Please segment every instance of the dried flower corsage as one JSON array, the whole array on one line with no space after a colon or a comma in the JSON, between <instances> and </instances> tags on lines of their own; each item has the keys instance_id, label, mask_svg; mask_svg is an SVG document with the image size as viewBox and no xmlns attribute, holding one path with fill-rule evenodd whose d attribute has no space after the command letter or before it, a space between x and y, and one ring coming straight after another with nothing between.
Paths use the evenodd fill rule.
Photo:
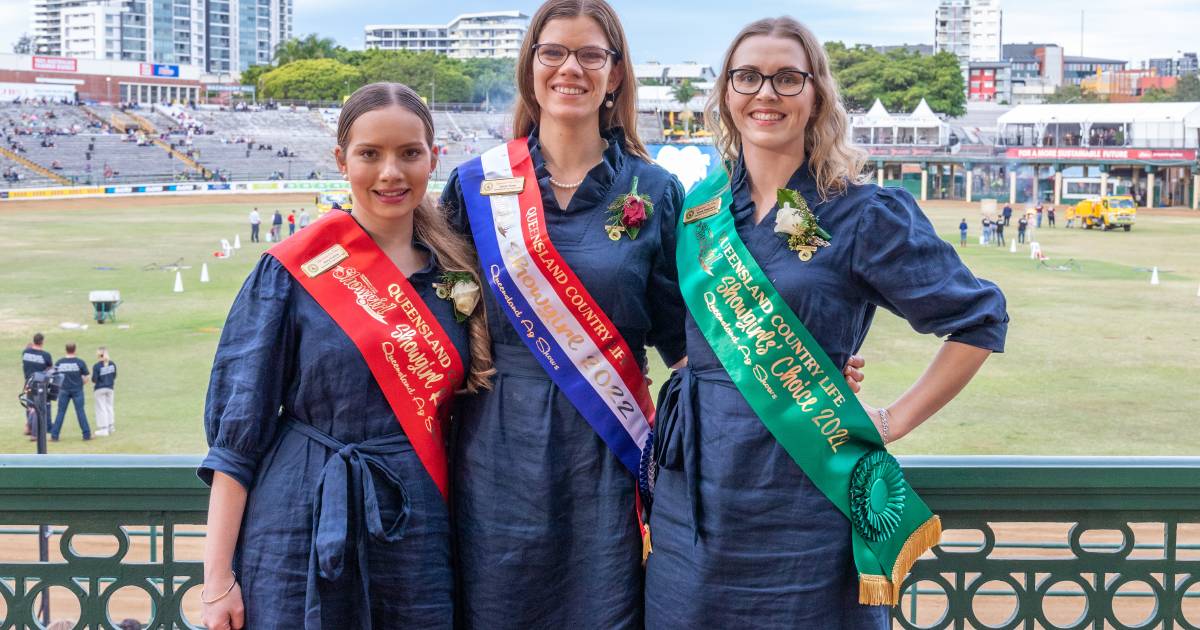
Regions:
<instances>
[{"instance_id":1,"label":"dried flower corsage","mask_svg":"<svg viewBox=\"0 0 1200 630\"><path fill-rule=\"evenodd\" d=\"M438 297L450 301L454 306L454 315L457 322L461 323L465 321L476 308L480 298L480 288L470 273L458 271L450 271L442 274L440 283L433 283Z\"/></svg>"},{"instance_id":2,"label":"dried flower corsage","mask_svg":"<svg viewBox=\"0 0 1200 630\"><path fill-rule=\"evenodd\" d=\"M809 261L818 248L830 246L831 235L819 226L817 217L813 213L802 196L795 191L787 189L778 189L777 194L778 210L774 231L786 237L788 249L797 252L801 261Z\"/></svg>"},{"instance_id":3,"label":"dried flower corsage","mask_svg":"<svg viewBox=\"0 0 1200 630\"><path fill-rule=\"evenodd\" d=\"M605 227L610 239L614 241L619 240L622 232L626 232L631 240L635 239L642 226L653 213L653 204L648 195L637 193L638 179L635 175L630 192L617 198L608 208L610 215Z\"/></svg>"}]
</instances>

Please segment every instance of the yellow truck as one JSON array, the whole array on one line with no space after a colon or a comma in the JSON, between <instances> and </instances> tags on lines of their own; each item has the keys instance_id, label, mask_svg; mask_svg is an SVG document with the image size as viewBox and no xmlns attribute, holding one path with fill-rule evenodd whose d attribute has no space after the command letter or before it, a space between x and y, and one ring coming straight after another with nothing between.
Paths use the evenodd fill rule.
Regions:
<instances>
[{"instance_id":1,"label":"yellow truck","mask_svg":"<svg viewBox=\"0 0 1200 630\"><path fill-rule=\"evenodd\" d=\"M318 214L323 214L331 210L335 203L341 208L345 210L353 210L353 202L351 194L349 190L332 190L317 193L315 203L317 208Z\"/></svg>"},{"instance_id":2,"label":"yellow truck","mask_svg":"<svg viewBox=\"0 0 1200 630\"><path fill-rule=\"evenodd\" d=\"M1136 207L1132 196L1108 196L1082 200L1074 209L1076 220L1084 227L1088 229L1097 228L1105 230L1122 228L1126 231L1130 231L1136 219Z\"/></svg>"}]
</instances>

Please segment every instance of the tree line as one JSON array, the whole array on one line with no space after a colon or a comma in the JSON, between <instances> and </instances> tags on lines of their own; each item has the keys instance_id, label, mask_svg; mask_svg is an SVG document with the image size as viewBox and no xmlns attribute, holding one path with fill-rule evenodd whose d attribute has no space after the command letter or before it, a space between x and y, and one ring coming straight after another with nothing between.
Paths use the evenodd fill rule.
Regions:
<instances>
[{"instance_id":1,"label":"tree line","mask_svg":"<svg viewBox=\"0 0 1200 630\"><path fill-rule=\"evenodd\" d=\"M259 99L339 100L363 85L378 81L398 81L407 84L424 97L437 102L507 104L515 94L515 59L455 59L427 52L371 50L351 51L331 40L313 34L281 43L271 65L252 66L241 74L241 83L256 86ZM826 44L835 77L839 82L846 107L852 111L868 109L877 97L891 111L912 111L923 97L936 112L958 117L965 112L964 82L956 59L952 54L922 55L900 49L884 53L864 45L849 47L837 41ZM696 88L690 85L675 97L691 97Z\"/></svg>"},{"instance_id":2,"label":"tree line","mask_svg":"<svg viewBox=\"0 0 1200 630\"><path fill-rule=\"evenodd\" d=\"M311 34L305 37L287 40L279 46L272 64L252 66L241 73L241 84L256 86L259 99L287 99L317 101L339 101L362 85L382 81L397 81L405 83L429 101L460 103L509 103L515 93L515 59L455 59L429 52L373 50L353 51L340 46L332 39Z\"/></svg>"}]
</instances>

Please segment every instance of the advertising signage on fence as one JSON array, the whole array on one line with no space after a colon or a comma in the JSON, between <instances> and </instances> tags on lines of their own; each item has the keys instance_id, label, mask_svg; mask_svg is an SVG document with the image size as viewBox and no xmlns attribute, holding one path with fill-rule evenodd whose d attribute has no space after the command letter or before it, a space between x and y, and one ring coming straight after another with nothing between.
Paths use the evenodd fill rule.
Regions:
<instances>
[{"instance_id":1,"label":"advertising signage on fence","mask_svg":"<svg viewBox=\"0 0 1200 630\"><path fill-rule=\"evenodd\" d=\"M174 78L179 78L179 65L160 64L140 63L140 76Z\"/></svg>"},{"instance_id":2,"label":"advertising signage on fence","mask_svg":"<svg viewBox=\"0 0 1200 630\"><path fill-rule=\"evenodd\" d=\"M205 89L210 92L219 93L243 93L254 94L256 89L254 85L206 85Z\"/></svg>"},{"instance_id":3,"label":"advertising signage on fence","mask_svg":"<svg viewBox=\"0 0 1200 630\"><path fill-rule=\"evenodd\" d=\"M1169 149L1086 148L1058 147L1031 147L1027 148L1009 148L1005 156L1010 159L1033 160L1087 160L1096 161L1119 160L1168 161L1196 161L1197 150Z\"/></svg>"},{"instance_id":4,"label":"advertising signage on fence","mask_svg":"<svg viewBox=\"0 0 1200 630\"><path fill-rule=\"evenodd\" d=\"M64 57L32 56L32 69L36 71L71 72L77 72L77 62L76 58Z\"/></svg>"}]
</instances>

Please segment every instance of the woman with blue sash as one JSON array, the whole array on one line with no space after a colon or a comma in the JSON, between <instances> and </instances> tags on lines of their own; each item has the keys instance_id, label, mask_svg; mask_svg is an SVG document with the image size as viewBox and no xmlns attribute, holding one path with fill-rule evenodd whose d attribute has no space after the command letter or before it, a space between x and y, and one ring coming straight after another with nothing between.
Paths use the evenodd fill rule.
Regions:
<instances>
[{"instance_id":1,"label":"woman with blue sash","mask_svg":"<svg viewBox=\"0 0 1200 630\"><path fill-rule=\"evenodd\" d=\"M754 22L741 31L727 51L706 117L729 167L698 187L686 200L677 238L680 283L689 311L685 321L689 366L675 373L661 394L655 448L658 466L650 528L653 551L647 564L646 625L651 629L752 627L824 630L889 628L888 607L897 602L899 585L912 561L937 540L941 525L912 491L883 445L906 435L954 398L992 352L1002 352L1008 320L1003 293L992 283L976 278L939 236L908 193L862 182L863 153L847 144L846 118L822 45L804 25L785 17ZM845 362L864 342L878 306L903 317L915 330L947 339L923 376L898 400L878 409L857 402L837 378L804 378ZM863 454L861 459L841 460L850 452Z\"/></svg>"},{"instance_id":2,"label":"woman with blue sash","mask_svg":"<svg viewBox=\"0 0 1200 630\"><path fill-rule=\"evenodd\" d=\"M234 301L216 353L205 411L205 427L210 449L198 473L212 487L205 554L204 621L210 629L452 628L454 617L447 467L442 425L456 390L486 388L491 364L485 319L476 305L479 291L475 257L466 240L451 230L434 204L423 197L434 165L432 116L415 92L403 85L379 83L359 88L342 107L335 155L356 199L353 215L336 209L264 255Z\"/></svg>"},{"instance_id":3,"label":"woman with blue sash","mask_svg":"<svg viewBox=\"0 0 1200 630\"><path fill-rule=\"evenodd\" d=\"M669 366L683 359L682 303L675 283L673 233L683 193L677 179L651 161L636 133L636 81L624 32L612 8L602 0L550 0L532 18L517 64L517 102L514 115L514 141L458 168L450 177L442 199L454 225L475 238L490 296L486 303L497 373L493 389L467 399L455 429L453 456L455 549L460 587L460 619L466 628L640 628L642 624L642 539L636 507L638 465L653 410L643 379L647 346L654 346ZM629 416L610 416L594 391L551 372L588 371L570 358L572 341L546 351L533 341L551 337L564 320L551 320L546 310L514 306L524 288L516 268L510 283L503 269L513 254L506 248L501 261L496 240L524 228L525 220L499 226L502 233L491 233L494 192L516 182L511 194L523 212L531 208L539 227L529 238L547 237L558 254L547 263L564 269L569 325L588 331L577 339L592 344L592 336L627 368L637 402ZM578 312L575 297L587 293L595 302Z\"/></svg>"}]
</instances>

